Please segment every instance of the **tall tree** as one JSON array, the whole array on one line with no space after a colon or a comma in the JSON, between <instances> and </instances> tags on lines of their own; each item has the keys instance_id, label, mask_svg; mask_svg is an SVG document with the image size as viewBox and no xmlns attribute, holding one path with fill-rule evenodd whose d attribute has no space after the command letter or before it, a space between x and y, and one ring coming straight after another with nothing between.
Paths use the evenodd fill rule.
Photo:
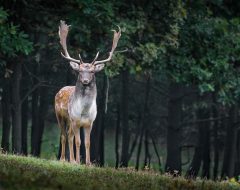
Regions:
<instances>
[{"instance_id":1,"label":"tall tree","mask_svg":"<svg viewBox=\"0 0 240 190\"><path fill-rule=\"evenodd\" d=\"M1 106L2 104L2 126L3 128L2 133L2 137L1 146L4 152L8 152L10 147L9 148L10 142L10 138L11 120L11 108L10 110L11 104L11 96L10 98L11 91L10 84L10 80L9 76L6 76L3 81L2 97Z\"/></svg>"},{"instance_id":2,"label":"tall tree","mask_svg":"<svg viewBox=\"0 0 240 190\"><path fill-rule=\"evenodd\" d=\"M22 63L20 62L18 62L14 64L12 82L12 149L13 153L19 153L19 155L22 151L22 128L21 123L22 125L21 110L21 100L20 91L21 85L20 87L21 82L22 72Z\"/></svg>"},{"instance_id":3,"label":"tall tree","mask_svg":"<svg viewBox=\"0 0 240 190\"><path fill-rule=\"evenodd\" d=\"M151 82L151 77L150 73L147 73L145 77L146 77L145 93L143 106L142 110L141 115L138 119L142 122L139 122L140 132L140 136L138 145L136 162L135 169L139 170L141 152L143 140L144 134L145 134L145 155L144 167L148 165L145 164L147 163L147 159L149 159L149 153L146 149L148 145L146 136L148 136L148 130L149 130L147 126L149 125L149 116L150 112L149 103L150 96Z\"/></svg>"},{"instance_id":4,"label":"tall tree","mask_svg":"<svg viewBox=\"0 0 240 190\"><path fill-rule=\"evenodd\" d=\"M230 107L229 115L230 117L228 121L228 125L226 130L225 145L224 152L224 156L221 175L223 177L232 177L234 176L235 160L236 156L237 134L236 122L237 124L237 108L235 104L231 109Z\"/></svg>"},{"instance_id":5,"label":"tall tree","mask_svg":"<svg viewBox=\"0 0 240 190\"><path fill-rule=\"evenodd\" d=\"M122 73L122 105L121 109L122 117L122 150L121 154L120 167L126 167L128 166L129 150L130 137L129 134L129 125L128 121L129 113L129 71L127 70L123 70Z\"/></svg>"},{"instance_id":6,"label":"tall tree","mask_svg":"<svg viewBox=\"0 0 240 190\"><path fill-rule=\"evenodd\" d=\"M104 164L104 136L105 124L107 108L108 89L109 84L108 77L105 75L103 75L102 89L99 91L101 92L99 95L98 114L96 120L97 120L94 127L93 126L91 137L91 142L93 142L91 146L91 158L93 162L101 166L105 165Z\"/></svg>"},{"instance_id":7,"label":"tall tree","mask_svg":"<svg viewBox=\"0 0 240 190\"><path fill-rule=\"evenodd\" d=\"M21 104L22 114L22 134L22 153L25 155L29 154L28 153L28 130L29 112L29 90L28 85L29 85L28 81L29 79L26 71L27 70L22 67L23 73L22 72L23 77L21 85L22 86L21 93L21 98L22 106Z\"/></svg>"},{"instance_id":8,"label":"tall tree","mask_svg":"<svg viewBox=\"0 0 240 190\"><path fill-rule=\"evenodd\" d=\"M177 84L175 83L171 83L169 89L169 94L168 111L169 109L168 117L167 138L167 158L165 167L165 171L176 175L181 174L181 151L180 147L181 141L181 122L182 102L182 85Z\"/></svg>"},{"instance_id":9,"label":"tall tree","mask_svg":"<svg viewBox=\"0 0 240 190\"><path fill-rule=\"evenodd\" d=\"M32 50L32 43L28 40L28 36L24 32L20 30L20 27L13 24L9 24L10 20L11 19L16 22L16 17L9 17L8 13L1 8L0 9L0 15L2 23L0 27L0 36L1 40L0 44L1 50L0 54L9 58L4 60L10 63L6 64L11 66L6 69L5 76L12 73L10 82L5 84L11 86L11 94L8 94L11 99L12 105L12 145L12 149L14 153L21 153L22 138L21 129L22 131L21 124L21 98L20 94L22 69L21 69L23 62L23 55L19 56L18 62L15 55L22 53L28 55ZM9 127L8 121L5 125L4 133L5 137L4 138L3 144L8 144L8 136L9 130L8 125ZM8 105L3 107L5 113L9 113L9 109ZM7 86L4 88L6 95L9 91ZM8 3L6 3L6 8L10 8ZM6 119L8 120L8 114Z\"/></svg>"}]
</instances>

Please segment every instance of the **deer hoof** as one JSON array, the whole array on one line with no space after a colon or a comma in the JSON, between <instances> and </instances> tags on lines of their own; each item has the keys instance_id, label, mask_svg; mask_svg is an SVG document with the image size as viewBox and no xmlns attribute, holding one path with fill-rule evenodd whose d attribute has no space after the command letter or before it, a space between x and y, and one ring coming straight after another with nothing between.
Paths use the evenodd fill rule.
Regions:
<instances>
[{"instance_id":1,"label":"deer hoof","mask_svg":"<svg viewBox=\"0 0 240 190\"><path fill-rule=\"evenodd\" d=\"M90 162L86 162L86 166L92 166L92 163Z\"/></svg>"},{"instance_id":2,"label":"deer hoof","mask_svg":"<svg viewBox=\"0 0 240 190\"><path fill-rule=\"evenodd\" d=\"M65 158L60 158L60 162L65 162L66 161Z\"/></svg>"},{"instance_id":3,"label":"deer hoof","mask_svg":"<svg viewBox=\"0 0 240 190\"><path fill-rule=\"evenodd\" d=\"M78 163L74 160L70 160L70 163L72 164L76 164Z\"/></svg>"}]
</instances>

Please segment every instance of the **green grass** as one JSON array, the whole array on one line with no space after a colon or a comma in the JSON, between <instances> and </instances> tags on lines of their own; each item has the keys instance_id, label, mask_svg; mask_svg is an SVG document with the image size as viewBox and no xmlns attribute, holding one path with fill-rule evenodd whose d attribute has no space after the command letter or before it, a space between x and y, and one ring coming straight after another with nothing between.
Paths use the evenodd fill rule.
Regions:
<instances>
[{"instance_id":1,"label":"green grass","mask_svg":"<svg viewBox=\"0 0 240 190\"><path fill-rule=\"evenodd\" d=\"M181 177L175 178L165 175L148 172L138 172L127 170L117 170L110 168L87 167L83 165L74 165L67 163L63 163L58 161L39 159L31 157L26 157L0 154L0 189L125 189L148 189L171 190L177 189L186 190L198 190L203 189L210 190L214 189L219 190L235 190L240 189L239 185L235 183L206 181L200 180L192 181L194 180L187 180Z\"/></svg>"}]
</instances>

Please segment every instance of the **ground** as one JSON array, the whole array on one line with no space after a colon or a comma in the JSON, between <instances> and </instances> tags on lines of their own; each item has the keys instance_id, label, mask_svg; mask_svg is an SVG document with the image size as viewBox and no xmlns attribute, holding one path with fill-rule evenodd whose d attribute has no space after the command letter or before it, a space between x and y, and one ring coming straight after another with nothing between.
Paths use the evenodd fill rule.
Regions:
<instances>
[{"instance_id":1,"label":"ground","mask_svg":"<svg viewBox=\"0 0 240 190\"><path fill-rule=\"evenodd\" d=\"M82 165L71 164L58 161L39 159L31 157L25 157L21 156L0 154L0 189L105 189L148 189L171 190L191 190L205 189L210 190L238 190L240 187L237 182L229 182L225 181L221 182L217 182L202 180L187 180L181 177L174 178L168 175L161 175L154 172L145 171L138 172L128 169L117 170L112 168L101 168L93 166L89 167Z\"/></svg>"}]
</instances>

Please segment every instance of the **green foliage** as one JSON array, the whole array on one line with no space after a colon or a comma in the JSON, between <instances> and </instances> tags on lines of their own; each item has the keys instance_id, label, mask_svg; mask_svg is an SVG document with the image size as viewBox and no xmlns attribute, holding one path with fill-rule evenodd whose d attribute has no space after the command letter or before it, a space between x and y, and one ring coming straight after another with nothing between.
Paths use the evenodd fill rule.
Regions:
<instances>
[{"instance_id":1,"label":"green foliage","mask_svg":"<svg viewBox=\"0 0 240 190\"><path fill-rule=\"evenodd\" d=\"M226 104L231 104L240 98L239 80L240 81L238 72L240 49L240 20L236 13L225 5L223 1L210 1L209 5L204 1L197 1L189 2L166 0L162 1L160 5L158 1L153 1L146 3L141 1L137 2L88 0L72 0L61 4L47 3L43 5L38 2L23 1L23 4L31 10L30 3L37 8L39 4L39 10L45 10L45 6L54 5L60 12L39 12L39 14L33 16L34 12L26 13L25 17L35 23L34 29L36 33L40 32L45 33L54 41L48 44L39 42L36 46L44 49L49 48L59 51L59 46L56 31L59 19L66 19L67 23L72 25L68 40L69 44L69 51L73 57L77 57L79 52L86 61L92 60L98 50L100 53L99 60L107 57L111 47L112 39L112 33L111 29L117 29L116 24L122 28L122 36L120 40L116 51L120 51L126 49L129 51L122 53L115 53L113 60L105 68L105 73L111 77L117 75L124 69L129 69L132 74L139 74L151 71L159 70L159 75L165 75L174 82L197 85L201 93L213 92L217 92L219 102ZM1 7L0 12L0 41L1 53L10 56L14 56L18 53L23 53L28 54L32 49L32 45L29 41L27 35L21 31L19 27L12 24L7 20L8 14Z\"/></svg>"},{"instance_id":2,"label":"green foliage","mask_svg":"<svg viewBox=\"0 0 240 190\"><path fill-rule=\"evenodd\" d=\"M0 22L1 24L7 19L8 15L6 11L5 12L1 6L0 8Z\"/></svg>"},{"instance_id":3,"label":"green foliage","mask_svg":"<svg viewBox=\"0 0 240 190\"><path fill-rule=\"evenodd\" d=\"M149 172L137 172L129 169L117 170L109 168L88 167L81 165L74 165L57 161L51 161L29 157L5 155L0 155L0 165L1 169L0 174L1 184L4 188L11 189L85 189L151 189L172 190L176 189L180 190L197 189L202 190L206 189L211 190L235 190L239 189L239 184L231 182L217 182L201 180L187 180L181 177L173 178L171 176L158 174Z\"/></svg>"},{"instance_id":4,"label":"green foliage","mask_svg":"<svg viewBox=\"0 0 240 190\"><path fill-rule=\"evenodd\" d=\"M238 69L240 58L239 59L240 51L240 19L238 18L227 19L213 16L211 11L205 11L206 6L201 2L201 6L197 5L188 10L185 20L179 22L178 46L168 45L167 52L166 65L168 74L173 81L188 84L198 85L199 89L201 93L217 91L218 96L218 100L225 104L231 104L236 101L239 96L239 78Z\"/></svg>"},{"instance_id":5,"label":"green foliage","mask_svg":"<svg viewBox=\"0 0 240 190\"><path fill-rule=\"evenodd\" d=\"M80 52L84 59L90 60L90 57L94 56L96 52L100 50L100 54L99 58L104 58L106 57L111 46L112 34L110 29L116 29L118 24L122 29L122 36L119 42L117 52L127 48L129 51L122 53L116 53L112 63L106 69L106 74L113 76L119 74L122 69L129 69L133 74L137 74L145 72L145 70L157 69L161 60L159 54L166 50L165 49L164 45L160 43L161 36L167 32L163 27L160 31L161 21L164 22L171 20L173 18L166 19L169 14L166 10L168 10L169 4L167 3L162 5L161 9L165 11L158 10L160 6L157 6L155 1L148 3L148 7L142 7L142 2L132 2L130 3L114 1L94 1L90 0L86 1L78 0L74 0L75 8L68 15L69 19L68 23L72 24L72 29L69 41L74 41L70 38L73 38L76 43L74 45L79 48L75 51L75 55ZM175 4L172 5L173 11L175 8ZM159 25L155 23L160 23Z\"/></svg>"},{"instance_id":6,"label":"green foliage","mask_svg":"<svg viewBox=\"0 0 240 190\"><path fill-rule=\"evenodd\" d=\"M139 2L133 2L126 4L126 2L82 0L71 1L76 7L68 13L69 22L72 26L72 33L69 37L74 39L76 52L75 55L80 52L84 59L90 60L99 49L100 51L100 59L106 57L111 46L112 34L110 29L114 29L118 24L122 29L122 35L117 50L122 50L127 48L129 52L117 53L116 52L112 62L106 66L105 73L111 77L117 75L124 69L129 69L132 74L139 74L158 70L160 75L165 75L174 82L195 85L199 87L200 93L216 92L219 101L224 104L232 104L240 97L238 69L240 50L240 19L227 10L221 11L226 6L223 1L211 1L210 4L216 6L213 8L203 1L186 2L166 0L161 3L161 7L156 1L152 1L146 4ZM228 11L228 17L225 16ZM69 39L70 42L74 40Z\"/></svg>"},{"instance_id":7,"label":"green foliage","mask_svg":"<svg viewBox=\"0 0 240 190\"><path fill-rule=\"evenodd\" d=\"M0 6L0 24L1 22L0 29L0 53L9 57L15 57L18 53L22 53L26 55L27 55L33 50L33 46L32 42L29 41L28 36L27 34L20 30L20 27L8 21L8 13L5 11Z\"/></svg>"}]
</instances>

